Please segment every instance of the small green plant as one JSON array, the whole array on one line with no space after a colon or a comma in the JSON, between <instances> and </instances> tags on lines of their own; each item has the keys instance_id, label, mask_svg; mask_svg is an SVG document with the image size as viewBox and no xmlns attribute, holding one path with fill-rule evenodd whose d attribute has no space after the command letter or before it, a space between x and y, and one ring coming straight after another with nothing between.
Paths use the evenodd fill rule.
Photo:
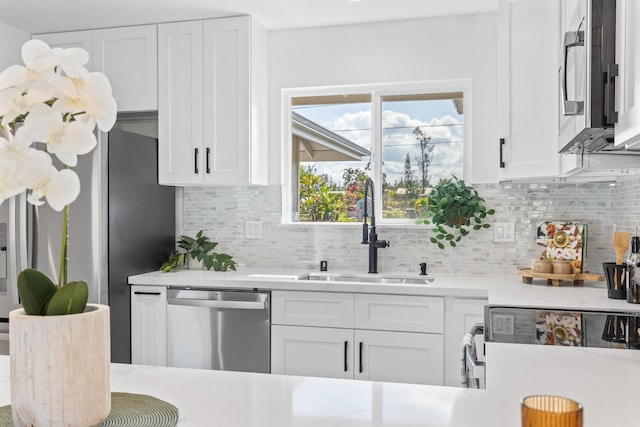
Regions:
<instances>
[{"instance_id":1,"label":"small green plant","mask_svg":"<svg viewBox=\"0 0 640 427\"><path fill-rule=\"evenodd\" d=\"M185 235L181 235L177 241L177 245L183 252L177 251L172 253L167 261L161 266L160 270L166 272L174 270L182 267L185 261L190 258L200 261L207 270L213 269L215 271L226 271L231 270L236 271L236 263L229 254L212 252L217 247L218 243L210 240L209 236L203 235L203 230L200 230L195 237Z\"/></svg>"},{"instance_id":2,"label":"small green plant","mask_svg":"<svg viewBox=\"0 0 640 427\"><path fill-rule=\"evenodd\" d=\"M452 247L456 247L457 243L472 230L478 230L491 227L490 223L485 222L487 216L495 213L495 209L487 209L484 204L484 199L480 197L475 189L453 175L451 179L441 179L428 196L420 199L415 204L415 209L421 218L415 222L421 224L432 224L435 235L431 237L430 241L441 249L445 248L445 241Z\"/></svg>"}]
</instances>

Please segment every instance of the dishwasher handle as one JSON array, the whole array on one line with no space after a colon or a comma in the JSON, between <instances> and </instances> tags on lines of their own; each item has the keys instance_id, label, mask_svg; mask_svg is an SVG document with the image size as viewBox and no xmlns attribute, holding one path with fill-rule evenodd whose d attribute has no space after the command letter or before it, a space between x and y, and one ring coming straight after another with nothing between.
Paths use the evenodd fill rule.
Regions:
<instances>
[{"instance_id":1,"label":"dishwasher handle","mask_svg":"<svg viewBox=\"0 0 640 427\"><path fill-rule=\"evenodd\" d=\"M228 309L247 310L263 310L268 308L267 294L256 294L257 299L250 301L244 300L222 299L210 299L177 297L167 297L167 305L173 305L190 306L210 308Z\"/></svg>"}]
</instances>

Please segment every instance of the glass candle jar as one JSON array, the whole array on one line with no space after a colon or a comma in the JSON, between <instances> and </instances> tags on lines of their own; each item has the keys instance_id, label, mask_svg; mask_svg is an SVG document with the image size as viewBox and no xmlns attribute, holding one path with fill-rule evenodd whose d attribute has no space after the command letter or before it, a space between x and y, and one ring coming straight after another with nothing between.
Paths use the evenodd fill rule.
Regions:
<instances>
[{"instance_id":1,"label":"glass candle jar","mask_svg":"<svg viewBox=\"0 0 640 427\"><path fill-rule=\"evenodd\" d=\"M583 406L577 402L570 399L558 396L544 395L536 395L525 397L521 403L522 427L583 427Z\"/></svg>"}]
</instances>

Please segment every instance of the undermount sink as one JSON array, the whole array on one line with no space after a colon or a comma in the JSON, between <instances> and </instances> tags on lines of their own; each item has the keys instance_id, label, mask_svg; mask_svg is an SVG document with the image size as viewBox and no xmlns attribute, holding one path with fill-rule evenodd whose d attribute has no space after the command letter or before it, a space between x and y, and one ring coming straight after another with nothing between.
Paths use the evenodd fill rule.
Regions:
<instances>
[{"instance_id":1,"label":"undermount sink","mask_svg":"<svg viewBox=\"0 0 640 427\"><path fill-rule=\"evenodd\" d=\"M373 275L367 275L336 273L309 273L300 277L299 280L303 280L347 282L381 283L400 284L429 284L433 282L435 278L429 277L405 277L397 276Z\"/></svg>"}]
</instances>

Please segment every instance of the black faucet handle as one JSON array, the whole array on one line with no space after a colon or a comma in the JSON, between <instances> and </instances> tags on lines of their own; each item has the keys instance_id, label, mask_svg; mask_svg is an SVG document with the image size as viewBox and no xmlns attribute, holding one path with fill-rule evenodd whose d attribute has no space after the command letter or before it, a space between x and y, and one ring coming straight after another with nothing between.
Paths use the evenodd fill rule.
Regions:
<instances>
[{"instance_id":1,"label":"black faucet handle","mask_svg":"<svg viewBox=\"0 0 640 427\"><path fill-rule=\"evenodd\" d=\"M390 242L385 240L376 240L375 243L375 247L380 249L381 248L389 247L390 246Z\"/></svg>"},{"instance_id":2,"label":"black faucet handle","mask_svg":"<svg viewBox=\"0 0 640 427\"><path fill-rule=\"evenodd\" d=\"M427 275L427 263L425 262L423 262L419 264L420 266L420 275Z\"/></svg>"},{"instance_id":3,"label":"black faucet handle","mask_svg":"<svg viewBox=\"0 0 640 427\"><path fill-rule=\"evenodd\" d=\"M368 230L368 225L365 223L363 224L362 237L363 235L361 244L367 244L369 243Z\"/></svg>"}]
</instances>

